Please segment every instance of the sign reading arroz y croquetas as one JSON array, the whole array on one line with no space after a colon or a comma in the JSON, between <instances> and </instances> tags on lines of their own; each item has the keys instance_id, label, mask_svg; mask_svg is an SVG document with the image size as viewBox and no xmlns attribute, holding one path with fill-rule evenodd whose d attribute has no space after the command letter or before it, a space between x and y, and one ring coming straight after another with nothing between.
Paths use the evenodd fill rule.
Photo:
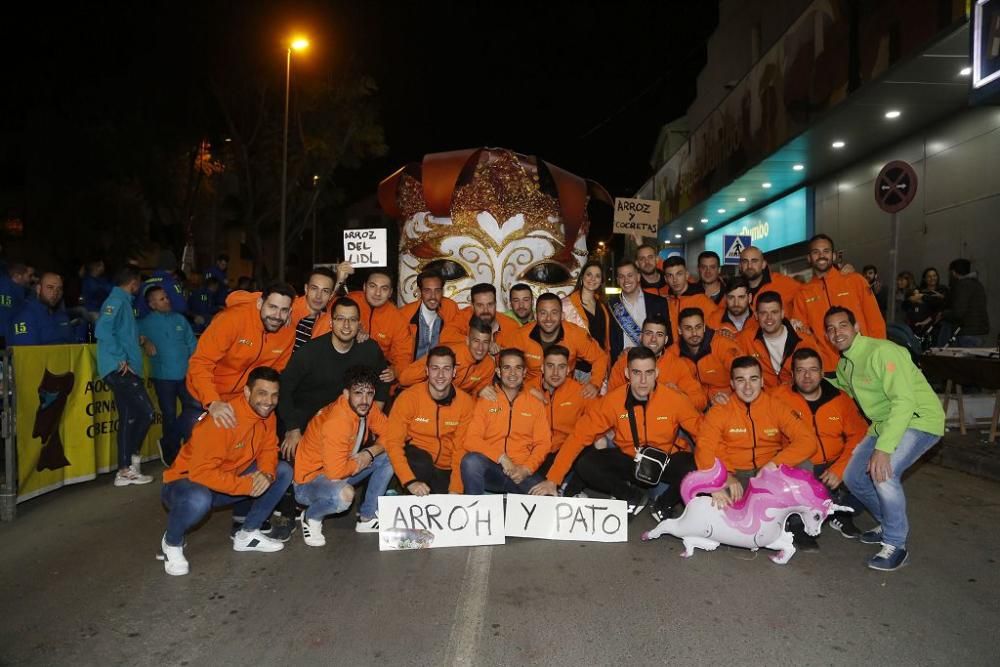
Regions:
<instances>
[{"instance_id":1,"label":"sign reading arroz y croquetas","mask_svg":"<svg viewBox=\"0 0 1000 667\"><path fill-rule=\"evenodd\" d=\"M559 540L603 542L627 542L627 509L625 501L601 499L577 498L507 494L506 536Z\"/></svg>"},{"instance_id":2,"label":"sign reading arroz y croquetas","mask_svg":"<svg viewBox=\"0 0 1000 667\"><path fill-rule=\"evenodd\" d=\"M464 546L496 545L505 544L503 502L503 495L474 496L443 494L434 494L425 496L384 496L378 498L379 534L379 551Z\"/></svg>"},{"instance_id":3,"label":"sign reading arroz y croquetas","mask_svg":"<svg viewBox=\"0 0 1000 667\"><path fill-rule=\"evenodd\" d=\"M613 222L613 232L624 234L639 234L643 236L656 237L658 229L659 215L659 201L655 200L632 199L628 198L616 198L615 202Z\"/></svg>"}]
</instances>

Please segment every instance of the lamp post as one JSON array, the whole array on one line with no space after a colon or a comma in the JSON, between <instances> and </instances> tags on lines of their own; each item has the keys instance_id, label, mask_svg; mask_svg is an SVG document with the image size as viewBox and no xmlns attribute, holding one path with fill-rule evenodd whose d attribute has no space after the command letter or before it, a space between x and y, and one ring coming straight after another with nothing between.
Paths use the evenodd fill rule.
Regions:
<instances>
[{"instance_id":1,"label":"lamp post","mask_svg":"<svg viewBox=\"0 0 1000 667\"><path fill-rule=\"evenodd\" d=\"M286 236L286 208L287 186L288 138L290 91L291 59L292 51L301 51L309 47L309 41L303 37L297 37L290 41L287 51L286 66L286 82L284 104L283 147L280 220L278 252L278 280L285 280L286 258L285 240Z\"/></svg>"}]
</instances>

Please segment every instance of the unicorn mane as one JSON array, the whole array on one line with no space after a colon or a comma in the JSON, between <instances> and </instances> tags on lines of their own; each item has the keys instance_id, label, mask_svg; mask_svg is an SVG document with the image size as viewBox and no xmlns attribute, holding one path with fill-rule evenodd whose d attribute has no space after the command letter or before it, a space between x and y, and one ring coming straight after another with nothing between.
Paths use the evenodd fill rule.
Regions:
<instances>
[{"instance_id":1,"label":"unicorn mane","mask_svg":"<svg viewBox=\"0 0 1000 667\"><path fill-rule=\"evenodd\" d=\"M746 534L756 533L763 522L773 520L769 510L792 508L824 508L824 502L829 501L830 497L824 486L816 480L809 472L781 465L778 471L765 470L758 476L751 479L748 484L747 491L740 501L724 509L722 513L724 520L732 527Z\"/></svg>"},{"instance_id":2,"label":"unicorn mane","mask_svg":"<svg viewBox=\"0 0 1000 667\"><path fill-rule=\"evenodd\" d=\"M727 469L717 457L710 469L688 473L681 482L680 492L685 505L689 503L693 497L701 493L711 493L724 488L728 473Z\"/></svg>"}]
</instances>

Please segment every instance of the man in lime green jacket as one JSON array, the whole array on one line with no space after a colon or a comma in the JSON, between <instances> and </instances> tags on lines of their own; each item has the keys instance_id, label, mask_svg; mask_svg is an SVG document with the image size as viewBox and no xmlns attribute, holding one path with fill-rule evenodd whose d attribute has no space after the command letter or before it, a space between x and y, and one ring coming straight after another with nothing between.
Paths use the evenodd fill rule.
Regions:
<instances>
[{"instance_id":1,"label":"man in lime green jacket","mask_svg":"<svg viewBox=\"0 0 1000 667\"><path fill-rule=\"evenodd\" d=\"M940 439L944 432L945 416L939 400L905 349L889 341L860 335L855 315L844 307L832 307L826 312L824 320L826 337L840 354L836 372L836 383L855 400L871 423L868 434L856 448L845 471L844 480L853 495L861 501L880 525L861 536L861 542L882 545L880 552L867 563L870 568L883 571L894 571L908 562L906 539L909 528L901 479L903 472Z\"/></svg>"}]
</instances>

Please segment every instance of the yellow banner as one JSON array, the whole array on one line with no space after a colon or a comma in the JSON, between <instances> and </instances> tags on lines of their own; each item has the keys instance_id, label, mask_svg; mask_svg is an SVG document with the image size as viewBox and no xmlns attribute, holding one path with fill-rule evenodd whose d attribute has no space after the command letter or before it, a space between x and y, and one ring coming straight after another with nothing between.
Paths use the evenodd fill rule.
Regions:
<instances>
[{"instance_id":1,"label":"yellow banner","mask_svg":"<svg viewBox=\"0 0 1000 667\"><path fill-rule=\"evenodd\" d=\"M51 345L47 346L19 346L14 348L13 363L17 448L18 488L17 503L63 486L93 479L100 473L109 472L117 467L117 440L118 416L112 392L97 375L96 345ZM151 380L144 381L154 408L154 421L140 450L144 461L157 456L156 442L161 437L162 419ZM144 371L148 374L148 360L144 360Z\"/></svg>"}]
</instances>

